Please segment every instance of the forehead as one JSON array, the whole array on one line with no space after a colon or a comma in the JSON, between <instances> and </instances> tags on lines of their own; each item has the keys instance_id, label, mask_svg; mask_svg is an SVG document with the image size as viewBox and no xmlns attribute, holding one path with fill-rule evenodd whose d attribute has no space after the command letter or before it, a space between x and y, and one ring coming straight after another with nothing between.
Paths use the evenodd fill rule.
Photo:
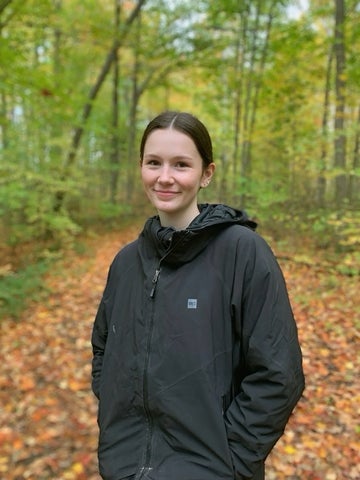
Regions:
<instances>
[{"instance_id":1,"label":"forehead","mask_svg":"<svg viewBox=\"0 0 360 480\"><path fill-rule=\"evenodd\" d=\"M144 154L156 154L160 152L167 152L168 154L172 153L177 155L180 154L199 155L194 142L189 135L169 127L168 129L157 129L150 133L146 141L144 148Z\"/></svg>"}]
</instances>

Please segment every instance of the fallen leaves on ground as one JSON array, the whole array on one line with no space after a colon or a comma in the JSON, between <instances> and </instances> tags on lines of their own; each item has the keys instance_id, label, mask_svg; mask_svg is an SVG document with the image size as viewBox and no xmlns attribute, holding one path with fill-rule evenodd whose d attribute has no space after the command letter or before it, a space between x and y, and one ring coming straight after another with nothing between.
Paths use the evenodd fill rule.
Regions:
<instances>
[{"instance_id":1,"label":"fallen leaves on ground","mask_svg":"<svg viewBox=\"0 0 360 480\"><path fill-rule=\"evenodd\" d=\"M1 321L0 422L0 478L6 480L99 480L96 452L98 431L96 422L97 404L90 390L90 373L91 351L89 342L94 315L104 286L109 263L119 248L136 236L138 230L134 228L101 237L91 242L92 256L77 257L74 253L69 256L61 269L49 275L47 283L52 292L45 303L32 305L17 322L7 319ZM360 478L360 435L359 330L360 317L359 278L340 277L314 266L303 265L288 260L282 264L298 325L303 352L307 387L282 437L269 457L267 463L267 480L340 480Z\"/></svg>"},{"instance_id":2,"label":"fallen leaves on ground","mask_svg":"<svg viewBox=\"0 0 360 480\"><path fill-rule=\"evenodd\" d=\"M312 267L290 262L282 264L297 321L303 354L303 360L306 379L306 389L288 425L284 435L268 459L268 480L280 480L284 479L297 480L335 480L360 479L360 382L359 378L360 356L359 346L360 334L360 303L359 294L360 278L340 276L317 267L315 258Z\"/></svg>"}]
</instances>

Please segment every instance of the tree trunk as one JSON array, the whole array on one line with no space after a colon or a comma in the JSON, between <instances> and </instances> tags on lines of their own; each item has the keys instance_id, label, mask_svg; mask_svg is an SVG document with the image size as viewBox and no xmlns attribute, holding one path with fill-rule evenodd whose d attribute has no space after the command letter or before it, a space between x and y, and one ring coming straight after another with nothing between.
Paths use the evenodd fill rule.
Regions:
<instances>
[{"instance_id":1,"label":"tree trunk","mask_svg":"<svg viewBox=\"0 0 360 480\"><path fill-rule=\"evenodd\" d=\"M62 65L61 52L62 32L59 26L55 26L53 33L53 67L54 89L56 91L61 88L59 82L61 77ZM60 115L54 115L53 121L49 127L50 132L49 133L52 139L56 138L60 139L63 137L64 125ZM54 161L57 165L61 164L61 161L63 153L62 142L50 142L49 148L50 154L50 161ZM63 6L62 4L62 0L53 0L54 9L56 14L60 14Z\"/></svg>"},{"instance_id":2,"label":"tree trunk","mask_svg":"<svg viewBox=\"0 0 360 480\"><path fill-rule=\"evenodd\" d=\"M276 5L276 0L274 0L271 5L269 11L266 29L266 34L262 52L261 57L259 70L256 76L255 83L255 89L252 109L249 128L249 143L246 154L248 158L247 164L248 163L251 170L251 152L252 140L255 127L258 102L262 79L265 67L268 51L269 42L271 29L274 16L274 9Z\"/></svg>"},{"instance_id":3,"label":"tree trunk","mask_svg":"<svg viewBox=\"0 0 360 480\"><path fill-rule=\"evenodd\" d=\"M0 143L1 147L5 150L8 146L7 123L7 100L6 96L4 92L1 92L1 109L0 118L2 118L0 129Z\"/></svg>"},{"instance_id":4,"label":"tree trunk","mask_svg":"<svg viewBox=\"0 0 360 480\"><path fill-rule=\"evenodd\" d=\"M241 203L241 195L238 194L239 185L238 178L240 174L239 164L240 160L240 140L242 136L243 128L243 106L244 84L244 68L246 55L247 45L248 19L250 15L249 5L246 4L243 11L239 6L239 23L236 42L235 73L236 88L235 93L235 104L234 127L234 147L232 164L233 164L232 172L233 176L232 195L232 201L234 205Z\"/></svg>"},{"instance_id":5,"label":"tree trunk","mask_svg":"<svg viewBox=\"0 0 360 480\"><path fill-rule=\"evenodd\" d=\"M250 138L249 137L249 127L252 107L253 91L255 79L255 57L257 53L257 36L259 33L260 11L261 5L261 0L258 0L256 6L256 11L255 24L252 28L252 35L250 39L251 50L250 55L248 78L245 95L245 102L243 112L243 137L241 153L241 177L246 179L248 175L248 171L250 166L249 161L250 160L248 155ZM241 198L244 198L243 194Z\"/></svg>"},{"instance_id":6,"label":"tree trunk","mask_svg":"<svg viewBox=\"0 0 360 480\"><path fill-rule=\"evenodd\" d=\"M353 172L350 176L349 181L349 200L352 202L359 200L360 184L360 171L359 173L360 165L360 104L358 108L357 128L355 138L353 156L353 169L352 167Z\"/></svg>"},{"instance_id":7,"label":"tree trunk","mask_svg":"<svg viewBox=\"0 0 360 480\"><path fill-rule=\"evenodd\" d=\"M317 179L317 189L316 193L317 203L319 207L325 207L326 182L326 177L325 177L327 157L328 153L328 124L330 101L331 78L331 74L333 62L334 50L332 46L329 52L327 65L325 89L322 124L322 140L320 162L320 168L319 175Z\"/></svg>"},{"instance_id":8,"label":"tree trunk","mask_svg":"<svg viewBox=\"0 0 360 480\"><path fill-rule=\"evenodd\" d=\"M3 90L1 93L1 105L0 120L1 118L0 127L0 144L3 149L6 149L8 145L7 132L7 99L6 95ZM2 0L0 3L0 15L4 10L11 2L11 0ZM4 25L0 22L0 40L2 37L2 29Z\"/></svg>"},{"instance_id":9,"label":"tree trunk","mask_svg":"<svg viewBox=\"0 0 360 480\"><path fill-rule=\"evenodd\" d=\"M137 20L136 29L136 40L134 52L134 62L132 74L132 90L129 119L128 153L127 164L127 175L126 198L128 202L132 201L135 179L135 167L134 169L135 157L136 128L137 118L137 108L140 96L139 85L139 75L140 59L139 46L141 43L141 15L139 15Z\"/></svg>"},{"instance_id":10,"label":"tree trunk","mask_svg":"<svg viewBox=\"0 0 360 480\"><path fill-rule=\"evenodd\" d=\"M56 88L58 88L58 83L62 68L61 67L60 48L61 44L62 32L60 28L57 25L54 30L54 48L53 52L54 60L53 64L54 76L56 84ZM60 14L62 7L62 0L54 0L54 5L56 14Z\"/></svg>"},{"instance_id":11,"label":"tree trunk","mask_svg":"<svg viewBox=\"0 0 360 480\"><path fill-rule=\"evenodd\" d=\"M93 103L97 96L107 76L116 57L118 51L130 30L131 26L138 15L142 7L146 0L138 0L138 1L132 12L125 22L124 28L120 37L115 39L97 78L88 95L88 99L83 108L79 125L74 128L73 134L70 147L65 163L61 180L65 182L68 177L71 168L75 161L77 152L83 135L86 122L92 112ZM62 208L65 196L65 190L63 189L55 193L54 211L57 212Z\"/></svg>"},{"instance_id":12,"label":"tree trunk","mask_svg":"<svg viewBox=\"0 0 360 480\"><path fill-rule=\"evenodd\" d=\"M335 0L335 33L334 37L335 43L334 47L336 64L336 77L335 81L336 87L336 106L334 127L335 131L334 150L334 167L340 171L335 180L335 200L337 204L342 204L346 198L347 189L346 184L346 176L345 172L346 164L346 149L345 122L345 90L346 86L345 73L345 48L344 31L345 23L344 0Z\"/></svg>"},{"instance_id":13,"label":"tree trunk","mask_svg":"<svg viewBox=\"0 0 360 480\"><path fill-rule=\"evenodd\" d=\"M5 9L11 2L13 0L1 0L0 3L0 16Z\"/></svg>"},{"instance_id":14,"label":"tree trunk","mask_svg":"<svg viewBox=\"0 0 360 480\"><path fill-rule=\"evenodd\" d=\"M234 186L233 184L234 199L236 202L236 190L237 186L236 182L237 174L237 168L239 157L239 141L241 125L242 103L242 92L243 86L242 81L243 75L241 75L241 66L243 63L240 58L241 43L241 39L240 34L237 35L236 48L235 71L235 77L237 86L235 94L234 119L234 139L233 162L233 176Z\"/></svg>"},{"instance_id":15,"label":"tree trunk","mask_svg":"<svg viewBox=\"0 0 360 480\"><path fill-rule=\"evenodd\" d=\"M120 152L119 145L120 147L119 126L119 98L118 94L119 84L119 58L118 51L115 52L113 67L113 79L112 102L112 126L110 162L111 163L110 178L110 203L115 204L116 202L118 184L120 157ZM117 38L120 26L121 4L121 0L115 0L115 9L114 13L115 19L114 23L115 25L115 38Z\"/></svg>"},{"instance_id":16,"label":"tree trunk","mask_svg":"<svg viewBox=\"0 0 360 480\"><path fill-rule=\"evenodd\" d=\"M262 77L264 70L267 57L268 48L274 13L274 9L276 5L276 0L271 3L269 9L265 32L265 38L259 53L258 39L261 35L260 28L260 19L263 15L262 9L262 2L259 0L256 6L256 12L255 25L253 28L253 35L251 39L251 53L249 79L247 87L243 117L243 136L241 156L241 177L246 180L251 178L251 150L255 126L258 103L258 99L261 86ZM246 195L242 191L241 200L241 205L245 205L246 201ZM260 58L257 66L256 58L260 52Z\"/></svg>"}]
</instances>

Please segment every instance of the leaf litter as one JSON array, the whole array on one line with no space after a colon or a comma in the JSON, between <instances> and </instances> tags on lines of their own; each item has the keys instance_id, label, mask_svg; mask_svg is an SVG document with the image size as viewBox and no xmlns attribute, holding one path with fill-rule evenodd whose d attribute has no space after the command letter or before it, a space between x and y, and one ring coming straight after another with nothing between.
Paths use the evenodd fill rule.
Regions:
<instances>
[{"instance_id":1,"label":"leaf litter","mask_svg":"<svg viewBox=\"0 0 360 480\"><path fill-rule=\"evenodd\" d=\"M90 389L91 361L90 337L95 312L103 290L110 261L121 246L136 237L138 230L134 227L88 241L88 253L84 256L70 254L63 263L61 270L51 273L46 280L51 293L44 303L32 304L23 314L20 320L3 319L0 323L1 345L0 357L2 365L0 376L0 478L4 480L100 480L97 465L97 403ZM326 269L300 264L288 258L281 262L298 325L303 354L306 379L306 389L282 437L267 460L267 480L343 480L360 478L360 375L359 332L360 322L359 277L347 277L330 273Z\"/></svg>"}]
</instances>

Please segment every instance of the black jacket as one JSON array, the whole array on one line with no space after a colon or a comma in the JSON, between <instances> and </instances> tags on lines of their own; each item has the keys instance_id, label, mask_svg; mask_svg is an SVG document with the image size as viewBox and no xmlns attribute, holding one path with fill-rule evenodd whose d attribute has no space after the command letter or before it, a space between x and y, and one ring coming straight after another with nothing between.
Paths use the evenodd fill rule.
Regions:
<instances>
[{"instance_id":1,"label":"black jacket","mask_svg":"<svg viewBox=\"0 0 360 480\"><path fill-rule=\"evenodd\" d=\"M95 320L92 337L93 353L93 391L99 399L99 463L101 476L107 480L119 480L126 477L155 480L219 480L262 479L265 459L282 433L290 415L304 388L301 354L294 320L282 274L271 250L262 238L248 227L255 227L241 212L221 205L202 205L200 214L186 230L180 231L161 227L157 216L149 219L138 239L121 250L110 267L107 284Z\"/></svg>"}]
</instances>

